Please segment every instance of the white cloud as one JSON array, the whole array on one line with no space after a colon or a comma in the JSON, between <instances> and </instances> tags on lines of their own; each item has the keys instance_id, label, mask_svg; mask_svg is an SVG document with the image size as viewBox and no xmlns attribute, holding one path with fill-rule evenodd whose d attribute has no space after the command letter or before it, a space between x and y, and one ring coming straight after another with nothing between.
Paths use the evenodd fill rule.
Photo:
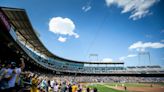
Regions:
<instances>
[{"instance_id":1,"label":"white cloud","mask_svg":"<svg viewBox=\"0 0 164 92\"><path fill-rule=\"evenodd\" d=\"M92 7L91 6L92 1L91 0L87 2L86 3L82 8L82 10L85 12L89 12L87 11L91 10Z\"/></svg>"},{"instance_id":2,"label":"white cloud","mask_svg":"<svg viewBox=\"0 0 164 92\"><path fill-rule=\"evenodd\" d=\"M121 58L118 58L119 61L123 61L129 58L132 58L138 56L135 54L128 54L130 55L119 57ZM102 62L111 62L115 61L111 58L106 58L102 59Z\"/></svg>"},{"instance_id":3,"label":"white cloud","mask_svg":"<svg viewBox=\"0 0 164 92\"><path fill-rule=\"evenodd\" d=\"M138 55L132 54L131 54L126 57L136 57Z\"/></svg>"},{"instance_id":4,"label":"white cloud","mask_svg":"<svg viewBox=\"0 0 164 92\"><path fill-rule=\"evenodd\" d=\"M118 6L119 7L123 8L124 9L120 12L123 13L131 12L131 15L128 17L131 19L136 20L146 16L146 15L150 14L149 8L157 2L160 0L105 0L108 7L109 6L113 5L113 4Z\"/></svg>"},{"instance_id":5,"label":"white cloud","mask_svg":"<svg viewBox=\"0 0 164 92\"><path fill-rule=\"evenodd\" d=\"M58 39L58 41L62 42L66 42L67 38L63 37L60 36Z\"/></svg>"},{"instance_id":6,"label":"white cloud","mask_svg":"<svg viewBox=\"0 0 164 92\"><path fill-rule=\"evenodd\" d=\"M161 40L161 42L164 42L164 40Z\"/></svg>"},{"instance_id":7,"label":"white cloud","mask_svg":"<svg viewBox=\"0 0 164 92\"><path fill-rule=\"evenodd\" d=\"M138 55L134 54L130 54L126 56L124 56L119 58L120 61L123 61L127 59L128 58L136 57Z\"/></svg>"},{"instance_id":8,"label":"white cloud","mask_svg":"<svg viewBox=\"0 0 164 92\"><path fill-rule=\"evenodd\" d=\"M139 42L134 43L130 46L129 47L130 50L135 49L138 51L145 51L146 48L154 48L155 49L160 48L164 48L164 44L159 42L153 42L155 43L151 42L147 42L143 43L142 41L137 41Z\"/></svg>"},{"instance_id":9,"label":"white cloud","mask_svg":"<svg viewBox=\"0 0 164 92\"><path fill-rule=\"evenodd\" d=\"M75 28L75 24L74 23L71 19L67 18L58 17L54 17L50 19L49 24L49 30L54 33L57 34L61 35L74 36L75 38L79 38L79 35L78 34L74 32ZM58 40L62 38L60 37L59 37Z\"/></svg>"},{"instance_id":10,"label":"white cloud","mask_svg":"<svg viewBox=\"0 0 164 92\"><path fill-rule=\"evenodd\" d=\"M85 13L86 12L90 10L91 10L92 7L89 5L85 6L83 6L82 9Z\"/></svg>"},{"instance_id":11,"label":"white cloud","mask_svg":"<svg viewBox=\"0 0 164 92\"><path fill-rule=\"evenodd\" d=\"M106 62L112 62L114 60L110 58L105 58L101 61Z\"/></svg>"},{"instance_id":12,"label":"white cloud","mask_svg":"<svg viewBox=\"0 0 164 92\"><path fill-rule=\"evenodd\" d=\"M119 58L120 61L124 61L127 57L124 56L122 57Z\"/></svg>"}]
</instances>

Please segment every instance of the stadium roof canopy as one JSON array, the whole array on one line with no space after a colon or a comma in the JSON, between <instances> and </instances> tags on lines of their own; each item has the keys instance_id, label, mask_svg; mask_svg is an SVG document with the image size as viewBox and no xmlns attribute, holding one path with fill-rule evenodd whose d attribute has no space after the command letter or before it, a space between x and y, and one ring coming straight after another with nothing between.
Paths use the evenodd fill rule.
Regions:
<instances>
[{"instance_id":1,"label":"stadium roof canopy","mask_svg":"<svg viewBox=\"0 0 164 92\"><path fill-rule=\"evenodd\" d=\"M35 31L32 26L26 13L24 9L13 8L9 8L3 7L1 9L7 17L9 21L12 25L14 29L14 32L15 30L17 35L19 39L19 40L23 41L25 44L37 52L38 52L47 56L52 57L53 55L53 54L49 52L41 42L37 36Z\"/></svg>"},{"instance_id":2,"label":"stadium roof canopy","mask_svg":"<svg viewBox=\"0 0 164 92\"><path fill-rule=\"evenodd\" d=\"M19 39L19 40L23 41L25 44L26 45L35 51L48 57L54 58L67 61L76 63L80 63L95 64L124 64L124 62L93 62L79 61L67 59L60 57L51 53L42 43L37 35L36 31L34 29L31 24L27 14L25 10L23 9L16 8L0 7L0 8L7 17L7 18L11 25L14 29L14 32L15 30L17 35Z\"/></svg>"}]
</instances>

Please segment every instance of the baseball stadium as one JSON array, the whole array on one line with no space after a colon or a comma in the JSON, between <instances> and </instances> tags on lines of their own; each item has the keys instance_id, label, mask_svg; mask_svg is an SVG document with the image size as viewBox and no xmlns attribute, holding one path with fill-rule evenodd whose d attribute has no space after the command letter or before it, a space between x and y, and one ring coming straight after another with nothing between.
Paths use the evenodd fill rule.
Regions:
<instances>
[{"instance_id":1,"label":"baseball stadium","mask_svg":"<svg viewBox=\"0 0 164 92\"><path fill-rule=\"evenodd\" d=\"M104 62L99 59L98 55L94 53L89 55L89 60L77 60L68 58L56 53L47 47L45 43L40 39L40 35L35 28L40 27L32 24L31 12L22 7L13 7L5 6L5 0L1 0L4 1L4 5L0 2L0 70L0 92L164 92L164 61L161 63L153 63L152 55L151 52L145 50L137 51L137 57L136 63L132 65L128 64L124 61L128 59L112 60L111 62L109 59ZM164 43L161 42L161 49L157 55L162 56L163 54ZM88 0L87 7L93 3L94 3L94 0ZM153 5L153 1L157 3L164 3L161 1L155 0L151 0ZM156 38L163 39L163 34ZM76 37L80 36L75 33L71 33ZM142 60L146 60L146 64L142 64ZM61 24L58 24L64 28L68 28ZM89 10L84 10L85 13L89 13ZM145 4L144 8L148 2L143 0ZM164 28L163 22L159 22ZM106 24L104 22L100 29ZM123 47L124 42L119 45ZM68 52L65 49L62 53ZM129 55L125 58L133 57ZM113 0L105 0L108 2ZM99 41L94 39L93 44L95 41ZM102 33L98 32L96 35ZM82 52L80 49L79 51L81 54ZM162 21L163 18L160 17ZM53 27L58 27L57 25ZM73 39L70 38L66 40ZM70 50L75 50L73 48ZM103 49L102 47L98 49ZM144 55L146 57L143 59ZM36 16L39 18L39 15Z\"/></svg>"}]
</instances>

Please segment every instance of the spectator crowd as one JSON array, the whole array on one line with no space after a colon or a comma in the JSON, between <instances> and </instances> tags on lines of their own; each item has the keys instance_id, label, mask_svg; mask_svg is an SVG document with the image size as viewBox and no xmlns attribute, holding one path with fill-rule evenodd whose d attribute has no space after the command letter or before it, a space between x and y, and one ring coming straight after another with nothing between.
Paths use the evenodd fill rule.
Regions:
<instances>
[{"instance_id":1,"label":"spectator crowd","mask_svg":"<svg viewBox=\"0 0 164 92\"><path fill-rule=\"evenodd\" d=\"M22 58L20 58L20 63L16 62L12 60L8 60L2 63L2 61L0 61L0 92L98 92L97 88L91 88L87 87L87 83L109 83L118 82L116 83L132 82L136 83L137 82L164 82L164 77L137 77L119 76L103 76L85 75L81 76L71 75L61 75L47 74L39 72L33 71L23 71L25 67L24 59Z\"/></svg>"}]
</instances>

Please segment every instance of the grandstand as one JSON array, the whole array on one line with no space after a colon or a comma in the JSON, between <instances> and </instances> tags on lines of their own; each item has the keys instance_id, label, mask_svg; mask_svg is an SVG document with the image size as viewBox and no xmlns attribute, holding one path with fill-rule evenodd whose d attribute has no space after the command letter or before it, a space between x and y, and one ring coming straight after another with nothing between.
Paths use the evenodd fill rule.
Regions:
<instances>
[{"instance_id":1,"label":"grandstand","mask_svg":"<svg viewBox=\"0 0 164 92\"><path fill-rule=\"evenodd\" d=\"M0 67L3 71L3 64L8 61L15 61L20 64L20 58L24 58L25 64L24 73L26 74L30 73L27 79L33 80L33 79L37 80L41 80L41 82L48 81L54 82L55 78L56 84L60 83L61 90L63 85L65 86L65 82L69 82L68 87L71 83L71 87L75 84L82 85L87 89L86 87L94 88L97 87L99 92L108 92L110 88L110 90L118 89L122 91L115 90L110 92L125 92L128 89L131 92L135 92L143 90L149 92L163 92L164 74L164 68L159 65L135 66L125 66L123 62L95 62L79 61L67 59L54 54L49 51L43 44L40 40L33 27L29 20L28 15L24 9L4 7L0 7ZM25 82L25 86L23 86L25 91L18 91L21 92L31 92L28 88L30 84L30 89L34 87L33 83ZM10 92L12 91L7 91L1 88L3 82L1 80L1 74L0 76L0 91L5 92ZM38 90L46 90L40 86L39 86ZM36 79L35 74L40 76ZM51 92L53 91L40 91L43 92ZM73 91L60 91L63 92L71 92ZM144 88L138 88L143 86L144 84ZM154 88L152 87L152 83L156 83L153 84ZM25 74L25 80L27 76ZM126 87L128 87L127 89L123 89ZM82 90L77 92L83 92ZM92 83L97 83L93 85ZM97 92L96 90L92 92ZM59 91L54 91L55 92Z\"/></svg>"},{"instance_id":2,"label":"grandstand","mask_svg":"<svg viewBox=\"0 0 164 92\"><path fill-rule=\"evenodd\" d=\"M164 76L164 70L162 67L158 66L132 66L124 67L124 62L98 62L100 63L94 62L76 61L63 58L51 53L42 43L39 39L31 24L27 14L25 10L16 8L1 7L0 10L0 17L1 21L0 30L1 34L0 38L1 46L1 60L12 57L16 58L20 56L23 56L27 61L27 63L31 64L26 67L26 69L28 69L32 68L32 64L40 69L41 69L58 74L86 74L84 75L91 74L97 74L120 75L120 74L125 75L132 75L153 76Z\"/></svg>"}]
</instances>

